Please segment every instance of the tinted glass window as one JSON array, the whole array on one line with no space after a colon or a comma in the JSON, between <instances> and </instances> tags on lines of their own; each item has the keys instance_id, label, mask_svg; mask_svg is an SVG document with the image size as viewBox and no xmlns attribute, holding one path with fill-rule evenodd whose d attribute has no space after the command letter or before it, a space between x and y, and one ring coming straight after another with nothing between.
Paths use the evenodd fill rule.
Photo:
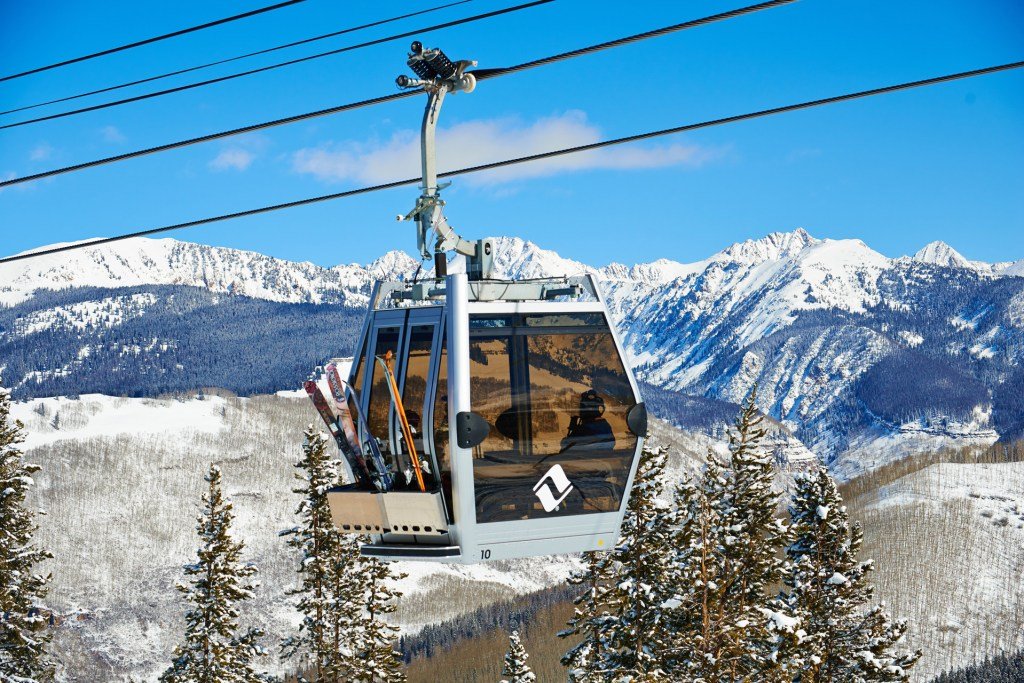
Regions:
<instances>
[{"instance_id":1,"label":"tinted glass window","mask_svg":"<svg viewBox=\"0 0 1024 683\"><path fill-rule=\"evenodd\" d=\"M427 381L430 368L430 358L434 332L434 327L427 325L412 326L410 331L408 355L405 365L406 371L402 396L402 402L405 408L407 418L417 442L416 446L418 453L423 454L423 430L422 417L425 402Z\"/></svg>"},{"instance_id":2,"label":"tinted glass window","mask_svg":"<svg viewBox=\"0 0 1024 683\"><path fill-rule=\"evenodd\" d=\"M381 445L382 453L391 454L389 426L389 419L391 402L386 375L375 357L383 357L390 351L397 356L400 333L398 327L390 327L378 329L373 350L374 358L369 358L367 362L372 363L370 393L366 421L368 427L372 435L377 438Z\"/></svg>"},{"instance_id":3,"label":"tinted glass window","mask_svg":"<svg viewBox=\"0 0 1024 683\"><path fill-rule=\"evenodd\" d=\"M491 425L491 435L473 451L478 522L488 522L618 510L638 440L626 426L626 414L636 403L626 372L603 314L518 315L509 327L471 326L470 365L473 409Z\"/></svg>"},{"instance_id":4,"label":"tinted glass window","mask_svg":"<svg viewBox=\"0 0 1024 683\"><path fill-rule=\"evenodd\" d=\"M360 413L360 408L356 402L356 393L360 396L363 389L362 383L363 381L363 364L362 349L354 359L355 367L355 372L351 375L352 379L350 386L354 391L349 396L348 403L350 412L354 420L358 422L357 417Z\"/></svg>"}]
</instances>

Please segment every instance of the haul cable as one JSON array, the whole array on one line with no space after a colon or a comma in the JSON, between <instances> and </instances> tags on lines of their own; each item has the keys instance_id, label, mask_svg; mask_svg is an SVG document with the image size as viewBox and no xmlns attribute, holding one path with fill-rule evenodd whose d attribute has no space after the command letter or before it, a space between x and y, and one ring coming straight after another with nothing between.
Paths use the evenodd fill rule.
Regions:
<instances>
[{"instance_id":1,"label":"haul cable","mask_svg":"<svg viewBox=\"0 0 1024 683\"><path fill-rule=\"evenodd\" d=\"M72 64L123 51L216 26L250 17L303 2L306 0L289 0L279 3L236 15L142 40L40 67L2 77L0 77L0 82L6 81Z\"/></svg>"},{"instance_id":2,"label":"haul cable","mask_svg":"<svg viewBox=\"0 0 1024 683\"><path fill-rule=\"evenodd\" d=\"M410 97L421 93L416 90L407 90L383 96L218 132L135 151L29 175L0 182L0 188L122 161L288 124ZM640 40L679 31L738 16L791 3L797 0L773 0L723 13L709 16L596 45L500 69L487 69L475 71L484 79L516 73L539 66L566 60L590 53L636 42Z\"/></svg>"},{"instance_id":3,"label":"haul cable","mask_svg":"<svg viewBox=\"0 0 1024 683\"><path fill-rule=\"evenodd\" d=\"M172 71L149 77L60 98L28 105L5 111L0 111L0 115L5 115L121 89L196 71L313 42L378 26L472 2L474 0L458 0L458 1L414 12L372 22L256 51L195 66Z\"/></svg>"},{"instance_id":4,"label":"haul cable","mask_svg":"<svg viewBox=\"0 0 1024 683\"><path fill-rule=\"evenodd\" d=\"M18 127L104 109L202 87L318 59L385 43L429 32L482 20L554 2L556 0L532 0L531 2L404 32L340 48L240 72L130 97L7 124L0 126L0 130Z\"/></svg>"},{"instance_id":5,"label":"haul cable","mask_svg":"<svg viewBox=\"0 0 1024 683\"><path fill-rule=\"evenodd\" d=\"M1016 69L1024 67L1024 61L1004 64L871 89L689 124L566 148L439 173L439 178L497 169L502 167L587 151L700 129L862 98ZM383 190L391 189L420 182L420 177L402 180L267 206L104 238L14 255L0 259L0 264L101 245L133 238L180 230L232 219L250 216Z\"/></svg>"}]
</instances>

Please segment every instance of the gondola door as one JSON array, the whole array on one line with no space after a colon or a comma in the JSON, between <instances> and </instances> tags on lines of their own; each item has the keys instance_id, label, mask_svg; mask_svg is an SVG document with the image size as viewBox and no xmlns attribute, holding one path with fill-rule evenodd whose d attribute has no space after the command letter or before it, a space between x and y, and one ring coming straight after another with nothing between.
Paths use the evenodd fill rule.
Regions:
<instances>
[{"instance_id":1,"label":"gondola door","mask_svg":"<svg viewBox=\"0 0 1024 683\"><path fill-rule=\"evenodd\" d=\"M363 360L364 386L362 391L363 407L366 426L379 443L382 453L395 473L395 487L404 490L408 485L407 469L398 455L399 432L392 429L394 410L387 384L388 380L376 358L386 356L389 351L397 359L404 340L405 310L376 311L371 325L366 348L367 353ZM401 367L395 367L396 372L401 372Z\"/></svg>"},{"instance_id":2,"label":"gondola door","mask_svg":"<svg viewBox=\"0 0 1024 683\"><path fill-rule=\"evenodd\" d=\"M438 370L443 355L443 308L439 307L407 310L405 333L399 360L402 370L400 377L401 396L412 433L414 450L424 467L424 478L428 492L442 489L442 473L446 466L446 454L438 452L435 434L435 412L439 410L436 397ZM411 455L411 450L403 439L397 439L397 446L403 458ZM392 432L398 435L402 434L397 413L392 416ZM446 387L441 387L442 394L446 393ZM439 412L445 413L443 405Z\"/></svg>"}]
</instances>

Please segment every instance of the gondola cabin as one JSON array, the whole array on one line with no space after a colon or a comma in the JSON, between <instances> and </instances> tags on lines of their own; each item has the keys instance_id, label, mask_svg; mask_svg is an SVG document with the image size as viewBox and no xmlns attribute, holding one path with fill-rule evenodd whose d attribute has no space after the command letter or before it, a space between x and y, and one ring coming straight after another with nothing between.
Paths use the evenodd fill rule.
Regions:
<instances>
[{"instance_id":1,"label":"gondola cabin","mask_svg":"<svg viewBox=\"0 0 1024 683\"><path fill-rule=\"evenodd\" d=\"M337 443L351 482L328 494L333 520L342 532L373 537L361 553L388 560L412 559L462 563L607 549L617 541L647 424L646 412L596 282L590 276L521 281L498 280L493 276L494 240L465 240L455 233L444 216L434 157L434 132L445 93L473 91L476 82L467 61L452 62L439 50L427 50L416 41L407 62L419 78L398 77L399 87L421 89L429 95L422 125L422 192L412 212L399 218L416 222L420 255L434 260L434 272L421 282L379 282L373 289L359 345L347 377L331 362L306 382L306 389ZM465 272L449 275L447 252L455 252Z\"/></svg>"},{"instance_id":2,"label":"gondola cabin","mask_svg":"<svg viewBox=\"0 0 1024 683\"><path fill-rule=\"evenodd\" d=\"M356 471L351 473L352 484L329 493L333 519L341 531L374 536L362 553L388 559L430 559L454 562L469 562L610 548L616 541L646 425L646 413L596 285L589 277L549 282L470 282L463 273L431 285L438 300L408 305L409 287L396 282L377 285L348 381L351 413L362 417L353 422L361 445L373 438L391 473L391 490L359 483Z\"/></svg>"}]
</instances>

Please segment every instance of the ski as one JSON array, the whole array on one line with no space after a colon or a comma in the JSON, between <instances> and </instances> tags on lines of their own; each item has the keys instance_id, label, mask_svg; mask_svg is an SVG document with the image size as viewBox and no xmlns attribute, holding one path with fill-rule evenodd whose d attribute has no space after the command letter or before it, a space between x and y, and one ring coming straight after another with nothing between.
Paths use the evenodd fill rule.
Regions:
<instances>
[{"instance_id":1,"label":"ski","mask_svg":"<svg viewBox=\"0 0 1024 683\"><path fill-rule=\"evenodd\" d=\"M345 384L335 363L331 362L325 366L325 374L333 398L339 425L353 450L359 450L359 440L349 406L348 397L345 390Z\"/></svg>"},{"instance_id":2,"label":"ski","mask_svg":"<svg viewBox=\"0 0 1024 683\"><path fill-rule=\"evenodd\" d=\"M367 486L373 486L372 479L364 461L358 451L351 448L336 416L332 410L318 382L312 378L304 382L304 387L319 414L325 423L343 454L353 475L360 484Z\"/></svg>"},{"instance_id":3,"label":"ski","mask_svg":"<svg viewBox=\"0 0 1024 683\"><path fill-rule=\"evenodd\" d=\"M420 492L426 492L421 466L413 439L412 430L407 418L391 365L394 359L393 353L389 350L383 357L377 355L376 359L384 371L389 393L399 419L408 452L407 457L411 463Z\"/></svg>"},{"instance_id":4,"label":"ski","mask_svg":"<svg viewBox=\"0 0 1024 683\"><path fill-rule=\"evenodd\" d=\"M336 364L330 362L325 368L325 373L334 403L334 411L338 417L338 423L355 459L362 470L372 477L361 447L359 441L358 430L353 418L350 404L355 411L356 400L353 392L351 404L346 389L347 385L342 379ZM378 474L378 481L377 488L383 490L390 488L390 477L383 458L374 456L372 460L374 469ZM374 453L377 444L374 440L369 452Z\"/></svg>"},{"instance_id":5,"label":"ski","mask_svg":"<svg viewBox=\"0 0 1024 683\"><path fill-rule=\"evenodd\" d=\"M389 491L393 488L394 482L391 472L386 460L381 452L376 438L371 432L362 413L357 410L356 417L359 425L367 436L365 444L368 448L373 463L378 475L382 491ZM355 400L354 404L358 404L358 395L350 386L348 391L351 391Z\"/></svg>"},{"instance_id":6,"label":"ski","mask_svg":"<svg viewBox=\"0 0 1024 683\"><path fill-rule=\"evenodd\" d=\"M345 414L352 425L352 439L358 444L358 427L362 428L367 437L365 445L370 455L370 459L378 479L378 488L384 492L393 489L393 479L386 461L375 438L371 433L358 408L359 398L355 390L342 379L336 365L332 363L326 367L328 382L335 402L339 407L344 406L344 413L341 419L344 424ZM350 394L352 399L351 404L348 400ZM357 451L363 451L357 447Z\"/></svg>"}]
</instances>

